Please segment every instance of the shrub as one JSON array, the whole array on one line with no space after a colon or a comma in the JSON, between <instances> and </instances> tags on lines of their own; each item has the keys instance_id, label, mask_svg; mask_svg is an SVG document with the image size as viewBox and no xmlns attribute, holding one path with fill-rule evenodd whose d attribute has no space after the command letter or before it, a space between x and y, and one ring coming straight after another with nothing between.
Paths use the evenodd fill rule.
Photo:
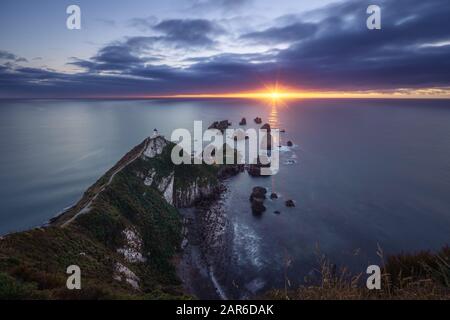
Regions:
<instances>
[{"instance_id":1,"label":"shrub","mask_svg":"<svg viewBox=\"0 0 450 320\"><path fill-rule=\"evenodd\" d=\"M24 284L20 282L8 275L4 273L0 273L0 300L17 300L26 299L32 297L32 293L34 288L31 284Z\"/></svg>"}]
</instances>

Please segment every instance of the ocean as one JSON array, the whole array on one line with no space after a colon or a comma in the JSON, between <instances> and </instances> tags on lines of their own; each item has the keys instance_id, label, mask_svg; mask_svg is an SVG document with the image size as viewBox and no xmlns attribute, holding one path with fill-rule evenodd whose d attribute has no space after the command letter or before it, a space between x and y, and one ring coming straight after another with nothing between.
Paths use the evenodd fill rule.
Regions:
<instances>
[{"instance_id":1,"label":"ocean","mask_svg":"<svg viewBox=\"0 0 450 320\"><path fill-rule=\"evenodd\" d=\"M132 148L156 129L168 138L175 128L193 129L194 120L203 120L205 127L214 121L228 119L236 127L242 117L246 117L249 127L256 127L252 119L258 116L275 127L286 130L280 135L283 146L290 139L295 145L291 148L282 148L279 174L265 178L253 178L244 173L230 180L225 207L234 229L233 258L229 267L230 276L252 293L266 288L284 286L287 277L293 284L310 275L322 254L338 265L345 265L355 272L364 272L368 265L381 263L376 253L381 248L385 254L438 249L450 241L450 100L333 100L287 101L276 106L261 101L243 100L26 100L0 102L0 235L38 226L76 202L85 190ZM280 195L279 199L265 201L267 211L258 217L251 214L249 198L253 186L263 186ZM296 208L286 208L284 202L288 199L295 200Z\"/></svg>"}]
</instances>

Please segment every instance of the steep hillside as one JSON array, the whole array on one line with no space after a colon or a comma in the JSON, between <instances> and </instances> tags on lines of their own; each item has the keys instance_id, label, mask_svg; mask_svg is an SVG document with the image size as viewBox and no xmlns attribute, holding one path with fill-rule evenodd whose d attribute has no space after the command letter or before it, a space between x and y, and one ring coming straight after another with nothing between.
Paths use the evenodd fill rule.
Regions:
<instances>
[{"instance_id":1,"label":"steep hillside","mask_svg":"<svg viewBox=\"0 0 450 320\"><path fill-rule=\"evenodd\" d=\"M117 164L88 189L77 204L59 216L51 220L48 226L2 237L0 241L0 298L41 298L48 299L81 298L85 299L120 298L152 299L165 298L185 298L176 275L173 259L181 244L181 220L177 207L191 206L195 202L215 195L218 191L219 182L217 178L220 167L201 165L191 166L187 165L175 166L169 158L173 144L159 136L148 138L122 158ZM70 265L77 265L81 268L82 290L67 290L66 285L66 268Z\"/></svg>"}]
</instances>

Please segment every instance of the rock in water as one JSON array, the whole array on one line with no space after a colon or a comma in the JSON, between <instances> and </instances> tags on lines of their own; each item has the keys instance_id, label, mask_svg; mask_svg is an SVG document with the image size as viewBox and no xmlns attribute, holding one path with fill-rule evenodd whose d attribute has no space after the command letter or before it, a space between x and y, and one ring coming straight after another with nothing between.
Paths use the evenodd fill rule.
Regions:
<instances>
[{"instance_id":1,"label":"rock in water","mask_svg":"<svg viewBox=\"0 0 450 320\"><path fill-rule=\"evenodd\" d=\"M261 124L262 123L262 119L260 117L256 117L254 120L255 123L257 124Z\"/></svg>"},{"instance_id":2,"label":"rock in water","mask_svg":"<svg viewBox=\"0 0 450 320\"><path fill-rule=\"evenodd\" d=\"M273 199L278 199L278 195L277 194L273 192L272 194L271 192L270 198Z\"/></svg>"},{"instance_id":3,"label":"rock in water","mask_svg":"<svg viewBox=\"0 0 450 320\"><path fill-rule=\"evenodd\" d=\"M255 199L262 199L264 202L264 200L266 197L267 190L263 187L258 186L253 188L252 193L250 197L250 201L252 201Z\"/></svg>"},{"instance_id":4,"label":"rock in water","mask_svg":"<svg viewBox=\"0 0 450 320\"><path fill-rule=\"evenodd\" d=\"M285 203L286 207L295 207L295 204L293 200L287 200Z\"/></svg>"},{"instance_id":5,"label":"rock in water","mask_svg":"<svg viewBox=\"0 0 450 320\"><path fill-rule=\"evenodd\" d=\"M293 142L292 141L288 141L287 144L288 147L292 147L293 146Z\"/></svg>"},{"instance_id":6,"label":"rock in water","mask_svg":"<svg viewBox=\"0 0 450 320\"><path fill-rule=\"evenodd\" d=\"M254 177L261 177L259 176L265 177L269 177L269 175L266 175L262 176L261 173L261 168L268 168L270 167L270 163L266 164L262 164L261 161L260 157L258 157L257 162L256 164L250 164L247 169L248 174Z\"/></svg>"},{"instance_id":7,"label":"rock in water","mask_svg":"<svg viewBox=\"0 0 450 320\"><path fill-rule=\"evenodd\" d=\"M223 120L221 121L216 121L211 124L208 129L217 129L224 133L226 129L228 129L229 126L231 126L231 122L230 122L227 120Z\"/></svg>"},{"instance_id":8,"label":"rock in water","mask_svg":"<svg viewBox=\"0 0 450 320\"><path fill-rule=\"evenodd\" d=\"M250 197L251 205L251 207L253 214L259 214L263 213L266 209L266 208L263 203L266 198L266 195L267 191L265 188L257 186L258 187L254 187L252 193Z\"/></svg>"},{"instance_id":9,"label":"rock in water","mask_svg":"<svg viewBox=\"0 0 450 320\"><path fill-rule=\"evenodd\" d=\"M261 168L257 165L252 164L251 166L250 164L247 170L249 175L256 177L261 175Z\"/></svg>"},{"instance_id":10,"label":"rock in water","mask_svg":"<svg viewBox=\"0 0 450 320\"><path fill-rule=\"evenodd\" d=\"M263 213L265 210L266 212L266 207L264 205L262 201L254 200L252 203L251 207L252 209L252 213L257 215Z\"/></svg>"},{"instance_id":11,"label":"rock in water","mask_svg":"<svg viewBox=\"0 0 450 320\"><path fill-rule=\"evenodd\" d=\"M271 132L271 128L270 124L267 123L265 124L261 127L262 130L266 130L269 134Z\"/></svg>"},{"instance_id":12,"label":"rock in water","mask_svg":"<svg viewBox=\"0 0 450 320\"><path fill-rule=\"evenodd\" d=\"M240 126L245 125L246 125L246 119L244 116L244 119L243 117L239 123L239 125L242 125Z\"/></svg>"}]
</instances>

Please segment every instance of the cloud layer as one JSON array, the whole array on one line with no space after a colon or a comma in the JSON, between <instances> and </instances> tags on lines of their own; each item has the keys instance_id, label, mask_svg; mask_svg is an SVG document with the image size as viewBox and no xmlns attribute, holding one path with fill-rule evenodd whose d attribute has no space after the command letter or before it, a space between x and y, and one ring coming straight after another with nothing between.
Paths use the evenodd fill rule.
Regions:
<instances>
[{"instance_id":1,"label":"cloud layer","mask_svg":"<svg viewBox=\"0 0 450 320\"><path fill-rule=\"evenodd\" d=\"M377 1L382 9L382 30L367 30L366 23L368 1L342 1L305 14L280 17L264 27L233 33L223 21L203 19L170 19L159 21L153 18L143 20L133 19L135 25L148 30L149 36L127 37L104 46L90 59L79 59L75 57L68 63L81 69L76 73L63 73L45 69L24 67L21 58L5 50L0 50L0 97L43 97L122 96L201 92L225 92L257 88L278 79L289 86L312 90L392 90L403 88L450 87L450 19L450 8L446 0L421 1L415 0ZM250 8L249 1L224 1L224 5ZM208 6L208 1L192 3L198 6ZM240 53L227 48L242 48Z\"/></svg>"}]
</instances>

